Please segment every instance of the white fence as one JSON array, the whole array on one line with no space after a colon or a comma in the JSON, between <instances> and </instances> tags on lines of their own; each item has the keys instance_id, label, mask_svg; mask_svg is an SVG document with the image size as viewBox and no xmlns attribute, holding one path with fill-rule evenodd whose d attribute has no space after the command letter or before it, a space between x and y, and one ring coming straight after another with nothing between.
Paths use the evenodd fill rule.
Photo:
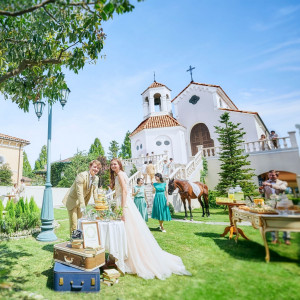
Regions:
<instances>
[{"instance_id":1,"label":"white fence","mask_svg":"<svg viewBox=\"0 0 300 300\"><path fill-rule=\"evenodd\" d=\"M45 187L43 186L26 186L25 193L25 198L27 197L29 202L31 196L33 196L35 201L39 208L42 208L43 194ZM53 201L53 205L54 207L58 207L63 206L62 201L67 192L69 188L52 188ZM9 198L5 196L11 193L12 189L12 187L2 186L0 186L0 198L3 202L5 206L8 199Z\"/></svg>"}]
</instances>

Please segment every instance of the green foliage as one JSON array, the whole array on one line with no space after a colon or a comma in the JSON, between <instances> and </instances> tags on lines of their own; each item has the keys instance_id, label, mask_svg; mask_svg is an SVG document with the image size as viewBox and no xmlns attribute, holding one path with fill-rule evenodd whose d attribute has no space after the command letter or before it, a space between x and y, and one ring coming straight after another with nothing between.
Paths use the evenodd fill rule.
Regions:
<instances>
[{"instance_id":1,"label":"green foliage","mask_svg":"<svg viewBox=\"0 0 300 300\"><path fill-rule=\"evenodd\" d=\"M33 177L32 168L29 162L27 154L24 150L23 152L23 176L31 178Z\"/></svg>"},{"instance_id":2,"label":"green foliage","mask_svg":"<svg viewBox=\"0 0 300 300\"><path fill-rule=\"evenodd\" d=\"M64 174L64 172L67 167L69 163L70 162L57 162L52 164L51 165L51 183L53 187L56 187L58 185Z\"/></svg>"},{"instance_id":3,"label":"green foliage","mask_svg":"<svg viewBox=\"0 0 300 300\"><path fill-rule=\"evenodd\" d=\"M8 186L12 185L12 176L13 174L11 170L9 165L8 164L4 164L0 166L0 186Z\"/></svg>"},{"instance_id":4,"label":"green foliage","mask_svg":"<svg viewBox=\"0 0 300 300\"><path fill-rule=\"evenodd\" d=\"M170 202L169 204L169 208L171 216L174 216L175 215L175 211L174 207Z\"/></svg>"},{"instance_id":5,"label":"green foliage","mask_svg":"<svg viewBox=\"0 0 300 300\"><path fill-rule=\"evenodd\" d=\"M78 174L89 169L89 164L91 160L87 153L83 151L76 153L72 158L70 163L66 166L64 173L64 175L57 185L59 187L70 187L73 183L77 175Z\"/></svg>"},{"instance_id":6,"label":"green foliage","mask_svg":"<svg viewBox=\"0 0 300 300\"><path fill-rule=\"evenodd\" d=\"M3 218L3 213L4 207L2 202L0 199L0 225L1 227L1 222Z\"/></svg>"},{"instance_id":7,"label":"green foliage","mask_svg":"<svg viewBox=\"0 0 300 300\"><path fill-rule=\"evenodd\" d=\"M41 149L41 151L39 155L39 158L35 161L35 165L34 170L36 171L40 170L44 170L46 165L47 165L47 146L45 145L43 145Z\"/></svg>"},{"instance_id":8,"label":"green foliage","mask_svg":"<svg viewBox=\"0 0 300 300\"><path fill-rule=\"evenodd\" d=\"M97 157L106 155L103 147L99 139L97 138L95 138L94 143L90 146L89 153L90 157L93 159L97 159Z\"/></svg>"},{"instance_id":9,"label":"green foliage","mask_svg":"<svg viewBox=\"0 0 300 300\"><path fill-rule=\"evenodd\" d=\"M208 173L208 165L207 160L204 156L202 159L203 163L203 168L200 173L200 182L203 182L205 185L205 179Z\"/></svg>"},{"instance_id":10,"label":"green foliage","mask_svg":"<svg viewBox=\"0 0 300 300\"><path fill-rule=\"evenodd\" d=\"M123 159L126 159L131 158L132 154L131 153L131 141L129 135L130 137L130 131L127 131L127 132L124 139L123 144L121 146L121 154L120 154Z\"/></svg>"},{"instance_id":11,"label":"green foliage","mask_svg":"<svg viewBox=\"0 0 300 300\"><path fill-rule=\"evenodd\" d=\"M108 159L111 160L111 159L119 157L119 153L120 149L118 142L114 140L113 139L110 143L108 155Z\"/></svg>"},{"instance_id":12,"label":"green foliage","mask_svg":"<svg viewBox=\"0 0 300 300\"><path fill-rule=\"evenodd\" d=\"M136 165L133 164L133 166L131 170L130 171L129 177L130 177L135 174L138 170L137 171Z\"/></svg>"},{"instance_id":13,"label":"green foliage","mask_svg":"<svg viewBox=\"0 0 300 300\"><path fill-rule=\"evenodd\" d=\"M23 198L20 198L18 202L14 204L13 200L8 201L6 207L6 214L4 218L0 224L0 232L4 232L9 234L17 231L21 231L27 229L35 228L36 226L40 225L40 211L35 202L32 196L29 203L26 198L26 202ZM1 211L1 205L0 207L0 213Z\"/></svg>"},{"instance_id":14,"label":"green foliage","mask_svg":"<svg viewBox=\"0 0 300 300\"><path fill-rule=\"evenodd\" d=\"M218 140L220 143L221 148L219 160L221 161L221 172L219 172L220 180L216 188L220 193L225 195L227 193L227 189L231 186L236 187L234 186L240 185L245 194L250 196L258 189L251 180L255 175L252 168L248 167L250 163L247 159L249 155L245 154L243 148L243 137L245 133L241 127L240 129L240 123L235 124L230 121L229 113L225 112L220 118L220 123L224 126L215 126L217 135L219 135Z\"/></svg>"},{"instance_id":15,"label":"green foliage","mask_svg":"<svg viewBox=\"0 0 300 300\"><path fill-rule=\"evenodd\" d=\"M40 186L45 185L45 180L46 182L45 177L46 173L42 174L34 174L33 178L32 179L31 185L34 186Z\"/></svg>"},{"instance_id":16,"label":"green foliage","mask_svg":"<svg viewBox=\"0 0 300 300\"><path fill-rule=\"evenodd\" d=\"M61 95L61 90L67 88L63 71L68 70L77 74L87 63L96 63L103 46L105 35L102 28L102 22L112 19L114 13L121 14L132 11L134 7L129 0L98 0L94 1L86 0L43 1L31 0L0 0L0 24L1 28L0 51L0 90L6 99L11 98L23 111L28 111L30 102L43 98L48 99L52 103L60 99Z\"/></svg>"},{"instance_id":17,"label":"green foliage","mask_svg":"<svg viewBox=\"0 0 300 300\"><path fill-rule=\"evenodd\" d=\"M110 165L109 163L104 155L97 157L98 162L99 160L101 164L101 168L98 174L99 180L99 186L101 186L104 188L106 188L109 184L109 179L110 181L109 175L109 171Z\"/></svg>"},{"instance_id":18,"label":"green foliage","mask_svg":"<svg viewBox=\"0 0 300 300\"><path fill-rule=\"evenodd\" d=\"M220 197L221 195L220 191L210 190L209 191L208 195L209 207L212 208L219 208L220 206L216 204L216 197Z\"/></svg>"}]
</instances>

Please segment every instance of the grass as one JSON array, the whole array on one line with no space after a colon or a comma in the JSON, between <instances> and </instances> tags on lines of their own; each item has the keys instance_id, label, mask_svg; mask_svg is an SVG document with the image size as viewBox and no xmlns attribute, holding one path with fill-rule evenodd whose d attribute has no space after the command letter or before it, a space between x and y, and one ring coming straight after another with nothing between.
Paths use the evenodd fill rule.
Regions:
<instances>
[{"instance_id":1,"label":"grass","mask_svg":"<svg viewBox=\"0 0 300 300\"><path fill-rule=\"evenodd\" d=\"M96 294L57 293L53 291L53 243L42 243L31 238L0 243L0 268L6 272L2 274L4 281L13 283L12 290L0 290L0 299L25 299L21 292L26 291L42 295L48 299L98 299L189 299L254 299L298 299L299 289L300 268L299 255L300 234L296 233L292 234L292 245L270 245L271 260L270 264L264 263L265 252L259 232L251 227L242 227L245 233L251 241L240 239L236 244L234 240L219 237L225 226L175 222L166 222L166 234L157 231L157 221L151 219L148 223L150 229L160 245L163 249L181 257L188 270L192 273L191 277L174 275L164 281L156 280L147 281L133 275L126 275L120 279L120 283L110 287L101 284L101 292ZM66 240L68 236L68 225L67 212L63 210L55 210L55 215L59 220L60 226L56 233L60 240ZM217 209L209 220L227 220L227 213Z\"/></svg>"},{"instance_id":2,"label":"grass","mask_svg":"<svg viewBox=\"0 0 300 300\"><path fill-rule=\"evenodd\" d=\"M193 218L194 221L213 222L229 222L228 212L228 208L226 211L222 208L223 209L218 208L214 208L210 209L210 216L208 217L202 217L202 210L203 209L200 208L192 210ZM185 215L184 211L179 213L175 213L172 217L172 218L177 219L184 219ZM190 220L190 215L189 211L187 212L188 216L187 220Z\"/></svg>"}]
</instances>

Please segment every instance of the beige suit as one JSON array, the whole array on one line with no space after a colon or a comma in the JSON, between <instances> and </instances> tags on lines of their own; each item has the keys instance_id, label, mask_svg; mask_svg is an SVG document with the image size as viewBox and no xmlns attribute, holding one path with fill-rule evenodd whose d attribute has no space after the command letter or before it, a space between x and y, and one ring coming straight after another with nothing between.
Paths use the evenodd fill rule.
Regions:
<instances>
[{"instance_id":1,"label":"beige suit","mask_svg":"<svg viewBox=\"0 0 300 300\"><path fill-rule=\"evenodd\" d=\"M97 192L98 184L98 177L95 175L93 179L90 184L90 175L89 171L84 171L86 172L79 173L76 178L74 182L67 193L62 202L67 207L69 215L70 224L70 228L71 232L77 229L77 219L82 217L81 209L86 207L90 199L92 192L95 200L98 196Z\"/></svg>"},{"instance_id":2,"label":"beige suit","mask_svg":"<svg viewBox=\"0 0 300 300\"><path fill-rule=\"evenodd\" d=\"M286 190L287 186L288 185L286 181L282 181L278 179L276 179L276 182L269 180L266 181L272 184L272 186L265 186L264 189L266 199L270 199L270 196L275 193L277 195L281 194L282 193Z\"/></svg>"},{"instance_id":3,"label":"beige suit","mask_svg":"<svg viewBox=\"0 0 300 300\"><path fill-rule=\"evenodd\" d=\"M154 166L151 162L151 164L148 164L146 168L146 171L149 176L151 180L151 182L152 184L154 180L155 170Z\"/></svg>"}]
</instances>

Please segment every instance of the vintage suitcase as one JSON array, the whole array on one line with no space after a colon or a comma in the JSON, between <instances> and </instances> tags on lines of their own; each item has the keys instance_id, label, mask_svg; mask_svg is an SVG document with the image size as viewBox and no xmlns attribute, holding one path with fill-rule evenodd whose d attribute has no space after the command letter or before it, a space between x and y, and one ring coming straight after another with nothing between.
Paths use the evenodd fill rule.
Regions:
<instances>
[{"instance_id":1,"label":"vintage suitcase","mask_svg":"<svg viewBox=\"0 0 300 300\"><path fill-rule=\"evenodd\" d=\"M84 271L62 264L58 262L55 262L54 269L54 291L61 291L84 292L96 292L100 291L100 272L99 267L91 271Z\"/></svg>"},{"instance_id":2,"label":"vintage suitcase","mask_svg":"<svg viewBox=\"0 0 300 300\"><path fill-rule=\"evenodd\" d=\"M70 242L65 242L58 244L54 245L54 260L63 264L68 265L81 270L88 271L94 270L94 269L104 265L105 263L105 251L102 247L98 250L87 251L86 249L80 249L72 248Z\"/></svg>"}]
</instances>

